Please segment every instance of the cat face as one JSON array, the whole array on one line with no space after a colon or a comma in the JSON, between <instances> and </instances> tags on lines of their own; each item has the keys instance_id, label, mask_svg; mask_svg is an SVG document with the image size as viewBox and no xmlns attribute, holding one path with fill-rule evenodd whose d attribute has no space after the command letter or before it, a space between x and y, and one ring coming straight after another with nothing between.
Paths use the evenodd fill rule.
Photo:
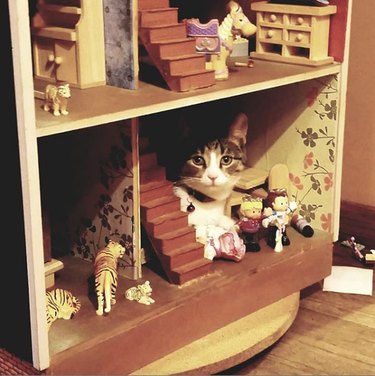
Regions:
<instances>
[{"instance_id":1,"label":"cat face","mask_svg":"<svg viewBox=\"0 0 375 376\"><path fill-rule=\"evenodd\" d=\"M240 177L240 172L244 169L246 156L245 147L248 124L246 115L240 113L230 127L228 137L207 142L203 145L197 147L193 153L186 160L181 169L180 180L181 182L194 190L198 191L209 197L216 199L224 199L228 197L234 186Z\"/></svg>"}]
</instances>

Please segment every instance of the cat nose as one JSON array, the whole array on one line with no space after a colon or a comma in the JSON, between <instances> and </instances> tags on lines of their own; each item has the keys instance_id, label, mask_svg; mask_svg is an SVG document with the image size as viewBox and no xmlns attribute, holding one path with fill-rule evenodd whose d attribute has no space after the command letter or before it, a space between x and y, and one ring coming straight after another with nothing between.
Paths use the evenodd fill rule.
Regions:
<instances>
[{"instance_id":1,"label":"cat nose","mask_svg":"<svg viewBox=\"0 0 375 376\"><path fill-rule=\"evenodd\" d=\"M209 179L213 181L213 182L219 177L216 175L209 175L209 177L208 175Z\"/></svg>"}]
</instances>

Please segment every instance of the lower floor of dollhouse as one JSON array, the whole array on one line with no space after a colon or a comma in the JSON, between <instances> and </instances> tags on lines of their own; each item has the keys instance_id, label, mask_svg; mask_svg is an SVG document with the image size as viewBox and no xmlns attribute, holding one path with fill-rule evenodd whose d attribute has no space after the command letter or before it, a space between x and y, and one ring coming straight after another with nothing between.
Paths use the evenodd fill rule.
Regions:
<instances>
[{"instance_id":1,"label":"lower floor of dollhouse","mask_svg":"<svg viewBox=\"0 0 375 376\"><path fill-rule=\"evenodd\" d=\"M55 273L55 286L74 292L81 302L81 310L70 320L57 320L52 325L49 332L50 367L46 370L48 374L130 374L167 355L229 324L278 302L323 279L330 274L332 262L332 237L328 233L317 230L312 238L306 238L291 228L288 233L292 244L284 248L283 252L277 253L261 239L261 251L256 253L248 252L240 262L225 260L213 260L208 274L180 286L169 283L162 271L156 259L151 259L144 265L142 278L136 281L120 276L116 297L117 302L112 308L111 312L103 316L96 316L96 297L89 292L92 274L92 264L77 257L65 256L61 258L65 268ZM152 296L156 303L146 305L128 300L124 297L125 290L149 280L153 290ZM219 373L220 369L211 368L210 370ZM223 342L230 339L220 338Z\"/></svg>"}]
</instances>

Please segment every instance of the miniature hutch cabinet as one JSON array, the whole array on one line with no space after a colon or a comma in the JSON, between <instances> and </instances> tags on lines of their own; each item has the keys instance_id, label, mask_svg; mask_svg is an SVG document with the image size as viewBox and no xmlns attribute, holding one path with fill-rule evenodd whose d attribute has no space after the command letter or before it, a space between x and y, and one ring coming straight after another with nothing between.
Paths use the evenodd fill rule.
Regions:
<instances>
[{"instance_id":1,"label":"miniature hutch cabinet","mask_svg":"<svg viewBox=\"0 0 375 376\"><path fill-rule=\"evenodd\" d=\"M228 80L218 82L211 86L181 93L174 92L151 81L140 80L137 90L129 90L105 84L105 57L102 0L9 0L10 17L22 192L29 302L24 303L30 313L30 335L34 367L50 374L132 374L161 358L223 328L292 296L294 309L289 312L297 315L300 291L330 275L332 263L332 241L337 239L340 204L340 191L349 36L345 26L350 22L351 0L331 0L332 6L311 8L238 0L248 17L257 16L259 29L254 67L233 69ZM117 136L121 125L130 131L129 141L132 164L126 164L132 182L131 193L134 205L130 241L139 251L143 246L141 236L141 185L147 173L156 174L154 165L147 170L142 153L142 126L152 128L151 136L171 139L163 125L173 126L191 113L215 115L217 122L211 120L203 125L212 129L231 112L247 112L249 123L247 146L249 166L268 172L275 163L286 163L290 169L291 182L298 191L298 198L314 218L314 237L306 238L290 228L291 246L278 255L262 241L261 252L248 255L238 264L213 260L211 274L177 287L169 283L153 269L143 265L139 278L151 281L155 305L141 306L124 298L125 290L141 282L120 277L117 302L108 317L98 317L88 292L88 279L92 271L90 263L66 252L63 266L55 285L68 288L83 303L79 312L72 320L59 320L48 331L45 304L46 281L43 248L42 203L48 190L49 199L67 211L64 198L49 190L52 181L63 169L85 179L92 167L83 157L97 157L104 138L109 136L118 141L125 140ZM72 85L69 115L56 117L43 110L43 101L34 97L34 90L44 89L46 82L69 81ZM205 8L200 0L170 0L174 7L180 6L181 14L204 19L208 8L225 10L226 0L204 0ZM138 13L156 4L169 11L165 0L120 0L134 11L129 40L138 44ZM328 34L333 28L341 37L334 47L340 56L329 57ZM51 178L42 161L58 158L59 168ZM75 194L86 188L67 179L61 187ZM65 140L79 139L79 157ZM37 4L37 12L31 20L28 11L29 1ZM213 353L203 358L217 367L221 364L212 360ZM169 372L164 374L194 373L193 369ZM225 369L211 368L205 374L217 373ZM85 182L90 189L99 182L90 180ZM346 16L345 23L334 18L340 14ZM53 152L42 154L47 144ZM318 171L313 171L319 159ZM154 374L145 370L141 374ZM288 329L295 316L288 323Z\"/></svg>"},{"instance_id":2,"label":"miniature hutch cabinet","mask_svg":"<svg viewBox=\"0 0 375 376\"><path fill-rule=\"evenodd\" d=\"M266 1L251 3L251 9L257 12L257 22L258 30L256 38L256 51L251 53L251 57L268 60L315 66L332 63L334 59L328 56L328 48L330 25L330 16L336 13L336 6L331 5L324 7L278 4L273 4Z\"/></svg>"},{"instance_id":3,"label":"miniature hutch cabinet","mask_svg":"<svg viewBox=\"0 0 375 376\"><path fill-rule=\"evenodd\" d=\"M37 4L38 11L32 21L33 54L35 71L35 77L44 80L53 82L62 81L68 82L73 86L84 88L105 84L104 32L103 27L103 6L101 0L72 0L68 1L54 0L39 0Z\"/></svg>"}]
</instances>

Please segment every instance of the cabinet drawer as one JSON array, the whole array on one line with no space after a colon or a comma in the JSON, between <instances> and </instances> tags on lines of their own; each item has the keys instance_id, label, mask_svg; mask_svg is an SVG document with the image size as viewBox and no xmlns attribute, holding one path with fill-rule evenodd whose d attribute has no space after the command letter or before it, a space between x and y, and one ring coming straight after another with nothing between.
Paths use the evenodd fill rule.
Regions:
<instances>
[{"instance_id":1,"label":"cabinet drawer","mask_svg":"<svg viewBox=\"0 0 375 376\"><path fill-rule=\"evenodd\" d=\"M263 39L273 41L280 41L283 39L282 36L282 29L275 28L269 27L261 27L259 31L260 35L259 35L261 39Z\"/></svg>"},{"instance_id":2,"label":"cabinet drawer","mask_svg":"<svg viewBox=\"0 0 375 376\"><path fill-rule=\"evenodd\" d=\"M288 30L287 33L287 40L290 42L305 44L310 44L311 40L311 35L309 32L305 32L294 30Z\"/></svg>"},{"instance_id":3,"label":"cabinet drawer","mask_svg":"<svg viewBox=\"0 0 375 376\"><path fill-rule=\"evenodd\" d=\"M277 24L281 25L283 22L283 15L282 13L264 12L263 13L263 21L268 23Z\"/></svg>"},{"instance_id":4,"label":"cabinet drawer","mask_svg":"<svg viewBox=\"0 0 375 376\"><path fill-rule=\"evenodd\" d=\"M289 15L288 16L289 24L292 25L308 27L311 27L311 16L307 15L303 15L291 14Z\"/></svg>"}]
</instances>

